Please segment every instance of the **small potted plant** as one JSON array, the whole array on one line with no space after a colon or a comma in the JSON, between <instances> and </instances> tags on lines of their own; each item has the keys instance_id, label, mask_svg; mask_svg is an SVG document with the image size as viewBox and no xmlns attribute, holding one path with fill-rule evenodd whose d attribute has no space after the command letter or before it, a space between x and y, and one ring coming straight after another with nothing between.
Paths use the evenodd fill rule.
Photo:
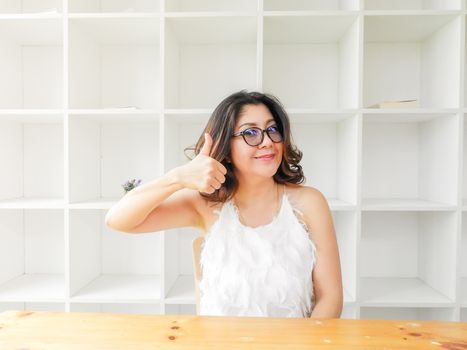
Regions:
<instances>
[{"instance_id":1,"label":"small potted plant","mask_svg":"<svg viewBox=\"0 0 467 350\"><path fill-rule=\"evenodd\" d=\"M125 192L125 194L127 193L136 187L140 185L142 180L141 179L135 180L137 179L133 179L131 180L127 180L122 186Z\"/></svg>"}]
</instances>

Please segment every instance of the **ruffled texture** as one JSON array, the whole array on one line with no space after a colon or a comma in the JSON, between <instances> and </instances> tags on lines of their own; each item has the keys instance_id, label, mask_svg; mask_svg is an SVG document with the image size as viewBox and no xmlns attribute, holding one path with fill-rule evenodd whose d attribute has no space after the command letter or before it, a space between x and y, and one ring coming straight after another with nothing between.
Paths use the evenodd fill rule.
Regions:
<instances>
[{"instance_id":1,"label":"ruffled texture","mask_svg":"<svg viewBox=\"0 0 467 350\"><path fill-rule=\"evenodd\" d=\"M201 292L200 315L275 317L310 317L314 302L312 279L312 271L316 263L316 248L303 222L295 214L286 194L283 194L280 212L269 224L253 228L243 225L238 218L238 211L231 201L226 202L218 213L219 217L206 237L202 247L200 261L202 276L199 286Z\"/></svg>"}]
</instances>

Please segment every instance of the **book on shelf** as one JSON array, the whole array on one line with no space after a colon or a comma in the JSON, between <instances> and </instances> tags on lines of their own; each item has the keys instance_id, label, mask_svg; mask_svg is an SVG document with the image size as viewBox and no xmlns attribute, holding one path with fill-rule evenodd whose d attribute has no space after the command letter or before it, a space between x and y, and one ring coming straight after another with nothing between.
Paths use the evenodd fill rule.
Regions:
<instances>
[{"instance_id":1,"label":"book on shelf","mask_svg":"<svg viewBox=\"0 0 467 350\"><path fill-rule=\"evenodd\" d=\"M404 100L384 101L380 102L376 104L371 105L367 108L418 108L419 106L419 101L415 99L410 99L412 100Z\"/></svg>"}]
</instances>

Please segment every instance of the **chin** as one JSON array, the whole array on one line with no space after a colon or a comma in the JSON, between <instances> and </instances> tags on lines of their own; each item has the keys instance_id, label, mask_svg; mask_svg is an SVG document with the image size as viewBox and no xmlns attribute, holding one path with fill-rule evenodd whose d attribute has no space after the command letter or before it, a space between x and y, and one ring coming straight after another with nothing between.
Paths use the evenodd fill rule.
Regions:
<instances>
[{"instance_id":1,"label":"chin","mask_svg":"<svg viewBox=\"0 0 467 350\"><path fill-rule=\"evenodd\" d=\"M256 169L248 168L250 169L240 170L240 171L243 175L246 178L259 177L267 179L267 178L271 178L276 174L277 170L278 169Z\"/></svg>"},{"instance_id":2,"label":"chin","mask_svg":"<svg viewBox=\"0 0 467 350\"><path fill-rule=\"evenodd\" d=\"M277 167L272 167L268 169L259 169L255 172L255 176L256 175L269 178L273 177L276 174L279 167L280 166L275 166Z\"/></svg>"}]
</instances>

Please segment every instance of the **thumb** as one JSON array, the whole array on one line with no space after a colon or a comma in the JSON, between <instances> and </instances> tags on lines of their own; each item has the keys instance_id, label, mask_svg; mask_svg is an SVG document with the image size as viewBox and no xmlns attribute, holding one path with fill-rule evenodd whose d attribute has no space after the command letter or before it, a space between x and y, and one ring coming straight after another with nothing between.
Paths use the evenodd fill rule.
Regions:
<instances>
[{"instance_id":1,"label":"thumb","mask_svg":"<svg viewBox=\"0 0 467 350\"><path fill-rule=\"evenodd\" d=\"M208 156L209 156L211 151L212 145L212 139L209 133L205 133L204 135L205 141L200 153L201 154Z\"/></svg>"}]
</instances>

